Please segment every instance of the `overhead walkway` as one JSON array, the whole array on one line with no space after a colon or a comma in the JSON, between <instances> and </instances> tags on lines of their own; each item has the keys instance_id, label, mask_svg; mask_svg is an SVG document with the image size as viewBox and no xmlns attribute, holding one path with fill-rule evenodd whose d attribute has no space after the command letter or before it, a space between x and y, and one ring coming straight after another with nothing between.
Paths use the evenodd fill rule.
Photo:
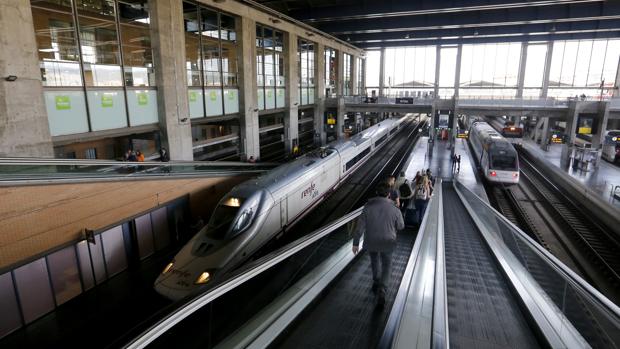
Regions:
<instances>
[{"instance_id":1,"label":"overhead walkway","mask_svg":"<svg viewBox=\"0 0 620 349\"><path fill-rule=\"evenodd\" d=\"M458 182L439 181L414 243L413 232L405 231L400 236L386 309L377 308L370 288L372 283L368 259L364 254L352 255L349 235L362 211L357 210L302 239L257 261L225 282L186 299L168 313L145 324L119 343L129 348L182 346L189 347L248 348L283 347L455 348L535 348L539 347L572 348L604 347L615 348L620 347L620 309L594 289L463 185Z\"/></svg>"}]
</instances>

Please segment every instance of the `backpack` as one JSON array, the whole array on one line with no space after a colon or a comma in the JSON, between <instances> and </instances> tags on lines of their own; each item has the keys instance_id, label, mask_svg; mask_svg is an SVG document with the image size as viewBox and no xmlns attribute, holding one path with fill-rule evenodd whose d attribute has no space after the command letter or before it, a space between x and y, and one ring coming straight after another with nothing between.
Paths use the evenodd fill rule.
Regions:
<instances>
[{"instance_id":1,"label":"backpack","mask_svg":"<svg viewBox=\"0 0 620 349\"><path fill-rule=\"evenodd\" d=\"M404 183L400 185L399 190L401 198L402 197L410 197L412 194L412 190L406 179Z\"/></svg>"},{"instance_id":2,"label":"backpack","mask_svg":"<svg viewBox=\"0 0 620 349\"><path fill-rule=\"evenodd\" d=\"M423 184L419 184L416 189L416 191L415 198L418 199L425 200L427 199L427 195L425 186Z\"/></svg>"}]
</instances>

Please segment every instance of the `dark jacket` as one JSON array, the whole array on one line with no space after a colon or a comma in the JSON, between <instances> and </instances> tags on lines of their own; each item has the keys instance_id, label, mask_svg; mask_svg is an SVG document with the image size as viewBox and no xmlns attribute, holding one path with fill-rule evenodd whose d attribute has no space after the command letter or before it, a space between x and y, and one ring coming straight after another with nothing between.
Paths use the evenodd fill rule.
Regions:
<instances>
[{"instance_id":1,"label":"dark jacket","mask_svg":"<svg viewBox=\"0 0 620 349\"><path fill-rule=\"evenodd\" d=\"M380 197L376 197L369 200L364 207L362 214L357 221L357 226L354 235L353 245L358 247L362 233L364 236L364 245L367 250L373 252L389 252L393 250L396 244L397 230L404 229L404 223L402 214L400 211L389 198Z\"/></svg>"}]
</instances>

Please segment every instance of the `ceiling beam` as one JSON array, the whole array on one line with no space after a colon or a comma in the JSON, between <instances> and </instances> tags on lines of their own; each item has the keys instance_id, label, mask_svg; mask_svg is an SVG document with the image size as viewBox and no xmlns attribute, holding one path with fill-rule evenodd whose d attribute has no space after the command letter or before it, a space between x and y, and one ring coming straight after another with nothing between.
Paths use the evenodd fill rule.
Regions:
<instances>
[{"instance_id":1,"label":"ceiling beam","mask_svg":"<svg viewBox=\"0 0 620 349\"><path fill-rule=\"evenodd\" d=\"M349 20L372 19L392 17L412 16L445 13L457 13L473 11L486 11L490 10L541 7L562 5L578 3L602 2L607 0L481 0L436 0L408 1L402 1L380 2L382 1L352 5L322 7L291 11L290 15L300 20L308 22L324 22Z\"/></svg>"}]
</instances>

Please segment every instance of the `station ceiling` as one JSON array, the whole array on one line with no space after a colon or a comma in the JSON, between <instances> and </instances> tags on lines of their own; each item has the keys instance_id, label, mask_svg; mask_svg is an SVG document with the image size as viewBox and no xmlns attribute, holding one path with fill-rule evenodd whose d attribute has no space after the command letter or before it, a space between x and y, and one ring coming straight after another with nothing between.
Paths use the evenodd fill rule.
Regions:
<instances>
[{"instance_id":1,"label":"station ceiling","mask_svg":"<svg viewBox=\"0 0 620 349\"><path fill-rule=\"evenodd\" d=\"M365 49L383 47L467 43L558 40L577 39L610 38L620 37L620 0L372 0L254 0L257 2L317 28L352 44Z\"/></svg>"}]
</instances>

